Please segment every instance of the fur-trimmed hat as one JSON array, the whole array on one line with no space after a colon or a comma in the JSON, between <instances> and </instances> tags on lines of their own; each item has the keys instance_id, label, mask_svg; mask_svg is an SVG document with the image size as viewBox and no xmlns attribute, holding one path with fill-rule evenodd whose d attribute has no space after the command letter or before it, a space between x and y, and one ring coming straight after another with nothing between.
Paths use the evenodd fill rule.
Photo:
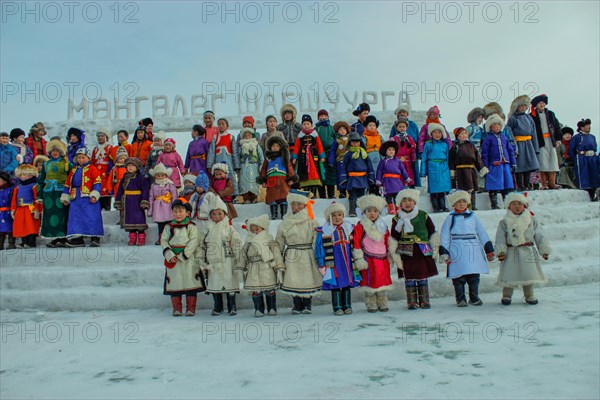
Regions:
<instances>
[{"instance_id":1,"label":"fur-trimmed hat","mask_svg":"<svg viewBox=\"0 0 600 400\"><path fill-rule=\"evenodd\" d=\"M213 196L209 201L209 212L211 212L214 210L223 210L226 215L228 214L228 210L226 205L223 201L219 196Z\"/></svg>"},{"instance_id":2,"label":"fur-trimmed hat","mask_svg":"<svg viewBox=\"0 0 600 400\"><path fill-rule=\"evenodd\" d=\"M83 146L76 151L75 156L82 154L86 156L91 159L92 155L92 149L89 148L85 146Z\"/></svg>"},{"instance_id":3,"label":"fur-trimmed hat","mask_svg":"<svg viewBox=\"0 0 600 400\"><path fill-rule=\"evenodd\" d=\"M504 115L504 113L503 109L498 102L490 102L483 107L484 113L484 118L487 118L486 119L490 116L494 114Z\"/></svg>"},{"instance_id":4,"label":"fur-trimmed hat","mask_svg":"<svg viewBox=\"0 0 600 400\"><path fill-rule=\"evenodd\" d=\"M587 125L591 125L591 119L587 118L588 119L581 119L581 120L577 122L577 131L579 132L581 129L582 128Z\"/></svg>"},{"instance_id":5,"label":"fur-trimmed hat","mask_svg":"<svg viewBox=\"0 0 600 400\"><path fill-rule=\"evenodd\" d=\"M364 111L369 111L370 113L370 105L366 103L360 103L358 106L352 113L354 116L358 116L360 114Z\"/></svg>"},{"instance_id":6,"label":"fur-trimmed hat","mask_svg":"<svg viewBox=\"0 0 600 400\"><path fill-rule=\"evenodd\" d=\"M329 220L332 213L337 212L342 212L345 217L347 215L347 211L345 207L342 203L339 203L334 201L325 209L324 214L324 219Z\"/></svg>"},{"instance_id":7,"label":"fur-trimmed hat","mask_svg":"<svg viewBox=\"0 0 600 400\"><path fill-rule=\"evenodd\" d=\"M127 150L127 149L121 146L119 146L115 155L115 163L121 156L129 157Z\"/></svg>"},{"instance_id":8,"label":"fur-trimmed hat","mask_svg":"<svg viewBox=\"0 0 600 400\"><path fill-rule=\"evenodd\" d=\"M515 201L517 201L523 204L527 207L529 206L529 203L525 193L511 192L505 199L505 208L508 209L511 203Z\"/></svg>"},{"instance_id":9,"label":"fur-trimmed hat","mask_svg":"<svg viewBox=\"0 0 600 400\"><path fill-rule=\"evenodd\" d=\"M308 197L301 194L293 193L288 193L287 197L286 198L287 203L291 205L291 203L296 202L306 205L309 201Z\"/></svg>"},{"instance_id":10,"label":"fur-trimmed hat","mask_svg":"<svg viewBox=\"0 0 600 400\"><path fill-rule=\"evenodd\" d=\"M20 128L15 128L11 130L10 135L10 140L13 141L18 137L21 136L25 136L26 134L24 130Z\"/></svg>"},{"instance_id":11,"label":"fur-trimmed hat","mask_svg":"<svg viewBox=\"0 0 600 400\"><path fill-rule=\"evenodd\" d=\"M155 138L159 138L162 142L163 141L166 139L166 134L163 130L159 130L158 132L153 133L153 139Z\"/></svg>"},{"instance_id":12,"label":"fur-trimmed hat","mask_svg":"<svg viewBox=\"0 0 600 400\"><path fill-rule=\"evenodd\" d=\"M500 124L502 130L504 127L504 122L502 118L497 114L493 114L486 119L485 126L486 131L489 132L492 125L496 124Z\"/></svg>"},{"instance_id":13,"label":"fur-trimmed hat","mask_svg":"<svg viewBox=\"0 0 600 400\"><path fill-rule=\"evenodd\" d=\"M323 109L322 109L318 111L317 116L318 118L323 115L327 116L329 119L329 115L327 110Z\"/></svg>"},{"instance_id":14,"label":"fur-trimmed hat","mask_svg":"<svg viewBox=\"0 0 600 400\"><path fill-rule=\"evenodd\" d=\"M531 101L531 105L534 107L536 107L538 103L543 101L547 106L548 102L548 96L545 94L540 94L532 99Z\"/></svg>"},{"instance_id":15,"label":"fur-trimmed hat","mask_svg":"<svg viewBox=\"0 0 600 400\"><path fill-rule=\"evenodd\" d=\"M70 137L74 135L77 136L80 141L82 141L84 136L84 131L80 129L73 127L72 127L68 129L67 135L67 139L70 140Z\"/></svg>"},{"instance_id":16,"label":"fur-trimmed hat","mask_svg":"<svg viewBox=\"0 0 600 400\"><path fill-rule=\"evenodd\" d=\"M409 126L409 122L408 118L402 117L398 117L398 118L394 123L394 127L395 127L400 123L404 123L407 127Z\"/></svg>"},{"instance_id":17,"label":"fur-trimmed hat","mask_svg":"<svg viewBox=\"0 0 600 400\"><path fill-rule=\"evenodd\" d=\"M172 168L168 168L162 163L158 163L155 167L149 170L149 174L154 177L157 174L164 174L170 177L173 171Z\"/></svg>"},{"instance_id":18,"label":"fur-trimmed hat","mask_svg":"<svg viewBox=\"0 0 600 400\"><path fill-rule=\"evenodd\" d=\"M204 171L200 170L194 182L195 187L200 187L204 189L205 192L209 192L208 191L210 187L210 181L207 174Z\"/></svg>"},{"instance_id":19,"label":"fur-trimmed hat","mask_svg":"<svg viewBox=\"0 0 600 400\"><path fill-rule=\"evenodd\" d=\"M34 167L36 167L37 169L38 164L42 164L49 160L49 158L47 156L43 155L39 155L34 158L33 163Z\"/></svg>"},{"instance_id":20,"label":"fur-trimmed hat","mask_svg":"<svg viewBox=\"0 0 600 400\"><path fill-rule=\"evenodd\" d=\"M250 123L253 128L255 124L255 121L253 117L251 116L244 116L242 120L242 124L246 122L248 122Z\"/></svg>"},{"instance_id":21,"label":"fur-trimmed hat","mask_svg":"<svg viewBox=\"0 0 600 400\"><path fill-rule=\"evenodd\" d=\"M180 206L185 208L188 212L192 212L192 205L183 197L181 197L174 200L171 205L171 209L175 208L176 206Z\"/></svg>"},{"instance_id":22,"label":"fur-trimmed hat","mask_svg":"<svg viewBox=\"0 0 600 400\"><path fill-rule=\"evenodd\" d=\"M517 110L520 105L524 105L528 107L529 107L531 101L528 95L520 95L513 100L510 106L509 115L513 115ZM496 114L500 114L496 112L488 115Z\"/></svg>"},{"instance_id":23,"label":"fur-trimmed hat","mask_svg":"<svg viewBox=\"0 0 600 400\"><path fill-rule=\"evenodd\" d=\"M479 107L475 107L468 113L467 117L467 121L468 123L472 123L476 122L478 117L483 117L485 116L485 112L483 108Z\"/></svg>"},{"instance_id":24,"label":"fur-trimmed hat","mask_svg":"<svg viewBox=\"0 0 600 400\"><path fill-rule=\"evenodd\" d=\"M223 163L215 163L211 168L211 172L214 176L214 174L216 170L220 170L224 172L225 174L229 174L229 168L227 164Z\"/></svg>"},{"instance_id":25,"label":"fur-trimmed hat","mask_svg":"<svg viewBox=\"0 0 600 400\"><path fill-rule=\"evenodd\" d=\"M125 166L130 165L130 164L135 166L137 168L138 172L143 170L143 164L141 160L139 158L135 157L129 157L125 160L124 164Z\"/></svg>"},{"instance_id":26,"label":"fur-trimmed hat","mask_svg":"<svg viewBox=\"0 0 600 400\"><path fill-rule=\"evenodd\" d=\"M351 128L351 127L347 122L343 121L338 121L333 125L333 129L336 134L337 134L339 129L342 127L343 127L346 129L347 133L350 133L352 129Z\"/></svg>"},{"instance_id":27,"label":"fur-trimmed hat","mask_svg":"<svg viewBox=\"0 0 600 400\"><path fill-rule=\"evenodd\" d=\"M268 231L269 230L270 220L269 216L265 214L252 218L250 218L244 222L248 230L250 229L251 225L254 225Z\"/></svg>"},{"instance_id":28,"label":"fur-trimmed hat","mask_svg":"<svg viewBox=\"0 0 600 400\"><path fill-rule=\"evenodd\" d=\"M312 117L308 114L303 114L305 115L302 115L301 121L302 123L306 121L311 123L312 125L313 123Z\"/></svg>"},{"instance_id":29,"label":"fur-trimmed hat","mask_svg":"<svg viewBox=\"0 0 600 400\"><path fill-rule=\"evenodd\" d=\"M364 123L363 121L363 126L367 127L368 123L375 123L377 129L379 126L379 121L374 115L370 115L366 117Z\"/></svg>"},{"instance_id":30,"label":"fur-trimmed hat","mask_svg":"<svg viewBox=\"0 0 600 400\"><path fill-rule=\"evenodd\" d=\"M364 212L369 208L375 208L380 211L387 207L387 203L384 197L371 194L363 196L358 199L357 204L360 210Z\"/></svg>"},{"instance_id":31,"label":"fur-trimmed hat","mask_svg":"<svg viewBox=\"0 0 600 400\"><path fill-rule=\"evenodd\" d=\"M458 135L462 132L464 131L467 132L465 128L463 127L458 127L453 130L453 133L456 139L458 139Z\"/></svg>"},{"instance_id":32,"label":"fur-trimmed hat","mask_svg":"<svg viewBox=\"0 0 600 400\"><path fill-rule=\"evenodd\" d=\"M246 134L247 132L251 134L253 138L256 136L255 130L251 128L242 128L239 134L239 139L242 139L245 132Z\"/></svg>"},{"instance_id":33,"label":"fur-trimmed hat","mask_svg":"<svg viewBox=\"0 0 600 400\"><path fill-rule=\"evenodd\" d=\"M465 200L469 205L471 202L470 195L467 191L461 190L456 190L448 195L447 198L450 205L452 206L457 202L461 200Z\"/></svg>"},{"instance_id":34,"label":"fur-trimmed hat","mask_svg":"<svg viewBox=\"0 0 600 400\"><path fill-rule=\"evenodd\" d=\"M197 176L192 174L185 174L187 175L183 176L182 182L185 183L186 181L191 183L195 185L195 183Z\"/></svg>"},{"instance_id":35,"label":"fur-trimmed hat","mask_svg":"<svg viewBox=\"0 0 600 400\"><path fill-rule=\"evenodd\" d=\"M101 127L97 129L96 135L97 137L102 134L103 134L108 138L106 139L110 139L111 135L109 131L106 127Z\"/></svg>"},{"instance_id":36,"label":"fur-trimmed hat","mask_svg":"<svg viewBox=\"0 0 600 400\"><path fill-rule=\"evenodd\" d=\"M418 204L420 196L420 191L416 189L405 188L397 194L396 199L396 204L399 208L401 205L401 203L404 198L408 198L413 200L416 204Z\"/></svg>"},{"instance_id":37,"label":"fur-trimmed hat","mask_svg":"<svg viewBox=\"0 0 600 400\"><path fill-rule=\"evenodd\" d=\"M403 107L397 107L394 112L394 115L399 116L397 115L401 112L407 112L405 113L409 114L409 110L407 108Z\"/></svg>"},{"instance_id":38,"label":"fur-trimmed hat","mask_svg":"<svg viewBox=\"0 0 600 400\"><path fill-rule=\"evenodd\" d=\"M436 123L429 123L428 126L428 134L431 138L432 137L432 133L436 130L440 130L442 133L442 139L446 139L447 137L447 133L443 125Z\"/></svg>"},{"instance_id":39,"label":"fur-trimmed hat","mask_svg":"<svg viewBox=\"0 0 600 400\"><path fill-rule=\"evenodd\" d=\"M140 121L140 125L142 125L146 127L151 124L154 125L152 118L148 117L146 117Z\"/></svg>"},{"instance_id":40,"label":"fur-trimmed hat","mask_svg":"<svg viewBox=\"0 0 600 400\"><path fill-rule=\"evenodd\" d=\"M569 126L564 126L561 130L562 135L567 134L567 133L573 135L574 135L574 131L573 128L567 127ZM579 127L578 128L579 130Z\"/></svg>"},{"instance_id":41,"label":"fur-trimmed hat","mask_svg":"<svg viewBox=\"0 0 600 400\"><path fill-rule=\"evenodd\" d=\"M58 138L54 139L52 139L47 142L46 148L47 154L51 154L51 151L55 150L59 151L61 157L65 156L67 150L67 146L63 141Z\"/></svg>"},{"instance_id":42,"label":"fur-trimmed hat","mask_svg":"<svg viewBox=\"0 0 600 400\"><path fill-rule=\"evenodd\" d=\"M283 120L284 120L283 117L286 112L291 112L292 114L292 121L295 122L296 120L297 114L297 110L293 105L288 103L283 105L280 110L280 115Z\"/></svg>"},{"instance_id":43,"label":"fur-trimmed hat","mask_svg":"<svg viewBox=\"0 0 600 400\"><path fill-rule=\"evenodd\" d=\"M386 153L388 148L393 147L395 151L395 154L397 154L399 150L399 143L394 140L389 140L383 143L382 143L380 147L379 152L382 157L386 157L387 155Z\"/></svg>"},{"instance_id":44,"label":"fur-trimmed hat","mask_svg":"<svg viewBox=\"0 0 600 400\"><path fill-rule=\"evenodd\" d=\"M430 107L427 112L427 114L432 113L434 113L440 116L440 111L437 105Z\"/></svg>"},{"instance_id":45,"label":"fur-trimmed hat","mask_svg":"<svg viewBox=\"0 0 600 400\"><path fill-rule=\"evenodd\" d=\"M38 172L37 168L30 164L21 164L15 169L14 173L16 177L20 179L22 175L27 174L31 174L31 175L36 177L38 176Z\"/></svg>"}]
</instances>

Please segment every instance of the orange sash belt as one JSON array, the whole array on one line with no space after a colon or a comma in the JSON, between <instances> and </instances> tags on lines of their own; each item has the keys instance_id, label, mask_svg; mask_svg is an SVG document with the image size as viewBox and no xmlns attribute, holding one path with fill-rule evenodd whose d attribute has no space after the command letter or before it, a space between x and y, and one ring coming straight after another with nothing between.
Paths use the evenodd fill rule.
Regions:
<instances>
[{"instance_id":1,"label":"orange sash belt","mask_svg":"<svg viewBox=\"0 0 600 400\"><path fill-rule=\"evenodd\" d=\"M365 176L368 174L365 172L349 172L348 176L349 175L351 177L360 177Z\"/></svg>"}]
</instances>

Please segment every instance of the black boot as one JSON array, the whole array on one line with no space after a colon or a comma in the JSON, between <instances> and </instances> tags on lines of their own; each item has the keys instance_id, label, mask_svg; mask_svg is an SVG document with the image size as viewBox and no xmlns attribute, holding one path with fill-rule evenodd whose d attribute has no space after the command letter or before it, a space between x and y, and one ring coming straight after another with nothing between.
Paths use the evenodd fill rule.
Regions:
<instances>
[{"instance_id":1,"label":"black boot","mask_svg":"<svg viewBox=\"0 0 600 400\"><path fill-rule=\"evenodd\" d=\"M254 304L255 312L254 316L256 317L260 317L264 316L265 310L265 305L262 292L254 292L252 295L252 299Z\"/></svg>"},{"instance_id":2,"label":"black boot","mask_svg":"<svg viewBox=\"0 0 600 400\"><path fill-rule=\"evenodd\" d=\"M8 236L8 247L7 245L6 249L16 249L15 238L12 234L9 233Z\"/></svg>"},{"instance_id":3,"label":"black boot","mask_svg":"<svg viewBox=\"0 0 600 400\"><path fill-rule=\"evenodd\" d=\"M233 316L237 314L236 298L236 294L234 293L227 293L227 305L228 311L230 316ZM263 309L264 311L264 307L263 305Z\"/></svg>"},{"instance_id":4,"label":"black boot","mask_svg":"<svg viewBox=\"0 0 600 400\"><path fill-rule=\"evenodd\" d=\"M466 307L467 305L465 293L465 289L466 277L462 276L457 278L451 279L454 287L456 302L458 307Z\"/></svg>"},{"instance_id":5,"label":"black boot","mask_svg":"<svg viewBox=\"0 0 600 400\"><path fill-rule=\"evenodd\" d=\"M345 189L340 189L339 192L339 196L340 200L342 198L346 198L346 193L347 193Z\"/></svg>"},{"instance_id":6,"label":"black boot","mask_svg":"<svg viewBox=\"0 0 600 400\"><path fill-rule=\"evenodd\" d=\"M332 290L331 293L332 299L332 303L333 311L335 315L344 315L344 311L342 309L342 298L341 294L342 294L340 290Z\"/></svg>"},{"instance_id":7,"label":"black boot","mask_svg":"<svg viewBox=\"0 0 600 400\"><path fill-rule=\"evenodd\" d=\"M319 186L317 192L318 190L318 195L320 199L325 199L326 197L326 187L324 186Z\"/></svg>"},{"instance_id":8,"label":"black boot","mask_svg":"<svg viewBox=\"0 0 600 400\"><path fill-rule=\"evenodd\" d=\"M466 276L466 281L469 287L469 303L476 306L479 306L483 304L481 300L478 295L480 279L480 274L470 274Z\"/></svg>"},{"instance_id":9,"label":"black boot","mask_svg":"<svg viewBox=\"0 0 600 400\"><path fill-rule=\"evenodd\" d=\"M328 185L326 186L327 190L327 197L328 199L332 199L335 198L335 185Z\"/></svg>"},{"instance_id":10,"label":"black boot","mask_svg":"<svg viewBox=\"0 0 600 400\"><path fill-rule=\"evenodd\" d=\"M351 292L350 287L345 287L347 288L342 289L342 310L343 310L345 314L352 314L351 297Z\"/></svg>"},{"instance_id":11,"label":"black boot","mask_svg":"<svg viewBox=\"0 0 600 400\"><path fill-rule=\"evenodd\" d=\"M287 213L288 208L288 204L286 203L281 203L279 204L280 210L280 219L283 219L284 217Z\"/></svg>"},{"instance_id":12,"label":"black boot","mask_svg":"<svg viewBox=\"0 0 600 400\"><path fill-rule=\"evenodd\" d=\"M70 248L77 247L85 247L85 243L83 238L84 237L80 236L76 238L72 238L68 240L67 239L66 247L72 247Z\"/></svg>"},{"instance_id":13,"label":"black boot","mask_svg":"<svg viewBox=\"0 0 600 400\"><path fill-rule=\"evenodd\" d=\"M211 314L214 316L219 315L223 312L223 298L221 293L214 293L212 294L214 303L213 309Z\"/></svg>"},{"instance_id":14,"label":"black boot","mask_svg":"<svg viewBox=\"0 0 600 400\"><path fill-rule=\"evenodd\" d=\"M293 296L293 303L292 314L301 314L302 312L303 307L302 298L301 298L297 296Z\"/></svg>"},{"instance_id":15,"label":"black boot","mask_svg":"<svg viewBox=\"0 0 600 400\"><path fill-rule=\"evenodd\" d=\"M5 239L7 235L6 233L0 233L0 251L3 250L4 250L4 245Z\"/></svg>"},{"instance_id":16,"label":"black boot","mask_svg":"<svg viewBox=\"0 0 600 400\"><path fill-rule=\"evenodd\" d=\"M94 236L91 238L90 247L100 247L100 238L98 236Z\"/></svg>"},{"instance_id":17,"label":"black boot","mask_svg":"<svg viewBox=\"0 0 600 400\"><path fill-rule=\"evenodd\" d=\"M477 193L473 192L470 194L471 202L471 209L472 211L476 211L477 210L476 205L476 194Z\"/></svg>"},{"instance_id":18,"label":"black boot","mask_svg":"<svg viewBox=\"0 0 600 400\"><path fill-rule=\"evenodd\" d=\"M490 201L492 210L496 210L499 209L497 196L497 192L496 191L492 191L490 192L489 193Z\"/></svg>"},{"instance_id":19,"label":"black boot","mask_svg":"<svg viewBox=\"0 0 600 400\"><path fill-rule=\"evenodd\" d=\"M350 199L349 202L349 216L352 217L356 217L356 203L357 203L355 199Z\"/></svg>"},{"instance_id":20,"label":"black boot","mask_svg":"<svg viewBox=\"0 0 600 400\"><path fill-rule=\"evenodd\" d=\"M312 313L311 309L312 299L311 297L307 297L302 299L302 303L303 307L302 312L304 314L310 314Z\"/></svg>"},{"instance_id":21,"label":"black boot","mask_svg":"<svg viewBox=\"0 0 600 400\"><path fill-rule=\"evenodd\" d=\"M435 194L430 194L430 200L432 205L433 213L437 213L441 211L440 210L438 200Z\"/></svg>"},{"instance_id":22,"label":"black boot","mask_svg":"<svg viewBox=\"0 0 600 400\"><path fill-rule=\"evenodd\" d=\"M438 203L439 209L443 212L449 212L449 210L446 206L445 198L445 194L443 193L439 193L438 196Z\"/></svg>"},{"instance_id":23,"label":"black boot","mask_svg":"<svg viewBox=\"0 0 600 400\"><path fill-rule=\"evenodd\" d=\"M274 203L270 205L271 219L272 220L276 220L277 218L278 204Z\"/></svg>"},{"instance_id":24,"label":"black boot","mask_svg":"<svg viewBox=\"0 0 600 400\"><path fill-rule=\"evenodd\" d=\"M277 315L276 294L277 293L273 290L266 293L266 301L267 311L268 315L272 316Z\"/></svg>"}]
</instances>

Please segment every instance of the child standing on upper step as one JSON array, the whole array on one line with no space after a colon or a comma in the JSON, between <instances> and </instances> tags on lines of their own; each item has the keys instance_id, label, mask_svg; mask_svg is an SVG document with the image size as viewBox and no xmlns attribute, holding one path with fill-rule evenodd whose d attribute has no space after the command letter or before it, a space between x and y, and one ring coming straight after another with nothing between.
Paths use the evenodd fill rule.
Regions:
<instances>
[{"instance_id":1,"label":"child standing on upper step","mask_svg":"<svg viewBox=\"0 0 600 400\"><path fill-rule=\"evenodd\" d=\"M131 246L137 245L141 246L145 245L147 225L146 220L145 210L149 208L149 183L142 173L143 169L143 164L138 158L126 158L125 165L127 171L121 181L116 195L114 207L121 212L120 227L128 232L129 240L128 245Z\"/></svg>"},{"instance_id":2,"label":"child standing on upper step","mask_svg":"<svg viewBox=\"0 0 600 400\"><path fill-rule=\"evenodd\" d=\"M454 146L450 149L449 158L449 165L451 177L455 179L457 189L466 191L470 193L470 202L472 210L476 210L476 194L479 189L478 180L478 171L481 176L485 176L488 171L483 165L479 152L474 144L469 140L467 130L460 127L454 130L456 141Z\"/></svg>"},{"instance_id":3,"label":"child standing on upper step","mask_svg":"<svg viewBox=\"0 0 600 400\"><path fill-rule=\"evenodd\" d=\"M441 212L448 212L445 202L445 194L451 190L450 173L448 163L448 159L450 148L446 140L448 137L447 133L443 125L435 123L429 123L428 128L428 133L432 139L426 142L423 148L420 176L423 177L427 176L428 180L428 189L434 213Z\"/></svg>"},{"instance_id":4,"label":"child standing on upper step","mask_svg":"<svg viewBox=\"0 0 600 400\"><path fill-rule=\"evenodd\" d=\"M476 306L482 305L478 290L479 289L480 275L490 273L486 261L492 261L494 257L494 248L482 224L475 213L469 210L470 194L462 189L451 193L448 197L449 202L454 209L444 221L441 231L441 245L439 250L440 258L447 266L447 277L452 279L456 301L458 307L467 307L465 284L469 285L469 303Z\"/></svg>"},{"instance_id":5,"label":"child standing on upper step","mask_svg":"<svg viewBox=\"0 0 600 400\"><path fill-rule=\"evenodd\" d=\"M347 122L343 121L339 121L334 124L333 128L336 135L334 144L331 147L328 159L329 166L335 169L336 177L336 181L339 193L339 198L345 198L347 193L345 186L342 182L341 177L344 170L344 161L345 155L348 151L349 143L349 135L351 128Z\"/></svg>"},{"instance_id":6,"label":"child standing on upper step","mask_svg":"<svg viewBox=\"0 0 600 400\"><path fill-rule=\"evenodd\" d=\"M200 250L199 234L195 225L190 219L191 207L189 203L183 199L177 199L171 204L173 219L167 226L160 240L163 251L165 268L164 294L171 296L172 310L173 317L183 315L182 295L186 295L186 316L194 316L196 311L197 293L205 291L204 277L197 261Z\"/></svg>"},{"instance_id":7,"label":"child standing on upper step","mask_svg":"<svg viewBox=\"0 0 600 400\"><path fill-rule=\"evenodd\" d=\"M151 186L149 193L149 206L147 215L153 218L153 221L157 223L158 227L158 238L154 245L160 245L162 232L167 224L173 220L172 207L171 205L177 197L177 189L173 183L168 177L172 172L171 168L166 168L162 163L149 170L150 175L154 177L154 182Z\"/></svg>"},{"instance_id":8,"label":"child standing on upper step","mask_svg":"<svg viewBox=\"0 0 600 400\"><path fill-rule=\"evenodd\" d=\"M538 283L543 283L547 282L540 265L540 253L544 260L548 260L551 249L543 234L542 229L534 215L530 212L527 198L522 193L511 193L506 198L507 215L499 223L496 234L496 253L500 262L500 270L496 284L503 287L501 304L510 305L514 288L522 285L526 303L533 305L537 304L538 300L534 295L533 284Z\"/></svg>"},{"instance_id":9,"label":"child standing on upper step","mask_svg":"<svg viewBox=\"0 0 600 400\"><path fill-rule=\"evenodd\" d=\"M266 197L265 202L270 206L271 220L277 219L278 209L279 207L279 218L283 218L287 212L288 206L286 199L292 184L299 180L290 161L290 156L286 141L277 135L274 135L267 140L266 145L265 159L261 168L259 176L256 181L266 188Z\"/></svg>"},{"instance_id":10,"label":"child standing on upper step","mask_svg":"<svg viewBox=\"0 0 600 400\"><path fill-rule=\"evenodd\" d=\"M439 246L439 236L435 230L434 223L425 211L419 209L418 204L420 192L414 189L405 189L396 196L396 204L398 208L398 214L392 219L391 238L389 244L389 249L392 259L396 265L399 278L405 277L407 305L410 310L419 308L426 309L431 308L429 296L428 279L438 274L435 262L437 258Z\"/></svg>"},{"instance_id":11,"label":"child standing on upper step","mask_svg":"<svg viewBox=\"0 0 600 400\"><path fill-rule=\"evenodd\" d=\"M273 238L269 232L269 216L265 214L245 221L248 232L246 241L240 255L240 263L236 269L243 271L244 279L244 289L251 292L255 310L255 317L261 317L266 314L272 316L277 315L276 298L276 290L278 286L277 271L281 271L284 267L278 243Z\"/></svg>"},{"instance_id":12,"label":"child standing on upper step","mask_svg":"<svg viewBox=\"0 0 600 400\"><path fill-rule=\"evenodd\" d=\"M381 146L380 151L382 158L377 169L376 178L376 185L382 187L384 196L388 205L388 213L392 215L396 215L395 200L396 195L406 186L414 186L413 180L411 179L402 162L396 155L399 149L399 144L395 141L391 140L386 142Z\"/></svg>"},{"instance_id":13,"label":"child standing on upper step","mask_svg":"<svg viewBox=\"0 0 600 400\"><path fill-rule=\"evenodd\" d=\"M349 217L356 217L356 208L357 198L362 197L369 186L374 185L375 181L374 171L371 161L363 147L361 139L358 133L354 132L350 134L348 152L344 155L343 166L340 178L341 184L348 191L349 203Z\"/></svg>"},{"instance_id":14,"label":"child standing on upper step","mask_svg":"<svg viewBox=\"0 0 600 400\"><path fill-rule=\"evenodd\" d=\"M358 199L358 206L362 214L359 222L353 229L353 260L357 269L361 271L362 279L360 285L364 288L365 296L365 302L368 312L385 312L389 310L386 292L391 289L392 285L390 269L390 262L388 258L388 240L390 235L385 220L381 217L381 213L386 207L385 199L376 195L367 195Z\"/></svg>"}]
</instances>

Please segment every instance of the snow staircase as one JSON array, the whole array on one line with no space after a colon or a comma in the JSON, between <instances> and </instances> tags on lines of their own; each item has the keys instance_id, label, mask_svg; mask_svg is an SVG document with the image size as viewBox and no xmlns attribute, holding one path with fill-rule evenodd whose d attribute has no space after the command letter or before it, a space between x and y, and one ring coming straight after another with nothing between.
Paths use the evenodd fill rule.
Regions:
<instances>
[{"instance_id":1,"label":"snow staircase","mask_svg":"<svg viewBox=\"0 0 600 400\"><path fill-rule=\"evenodd\" d=\"M103 212L105 234L100 248L52 249L45 247L46 239L38 239L38 249L0 251L0 310L80 311L170 308L169 298L162 295L164 269L161 248L153 244L157 237L156 225L149 220L147 245L143 247L130 247L126 245L128 235L117 226L117 211ZM553 250L550 260L542 264L549 286L565 286L600 281L600 203L590 203L586 192L571 190L529 192L528 196L533 204L531 208L542 225ZM490 211L488 194L478 194L479 216L493 241L497 225L505 214L505 210ZM438 264L439 275L430 280L430 291L433 298L453 296L452 284L445 277L445 266ZM239 218L233 223L245 237L240 227L245 219L269 212L266 204L238 205ZM480 292L501 292L495 284L499 263L495 261L490 264L490 274L482 276ZM392 270L394 289L387 294L391 300L404 300L403 282L396 279L396 272ZM331 201L317 199L314 207L315 217L323 223L323 211ZM200 294L198 307L202 312L212 307L212 298ZM252 308L250 296L243 292L238 299L238 308ZM289 295L279 295L278 304L282 311L291 304ZM432 211L427 194L422 192L420 205L423 210ZM330 298L327 292L315 298L315 304L330 304ZM430 215L439 229L447 213ZM354 301L362 310L360 290L355 290ZM274 234L280 221L273 221L269 230ZM346 199L337 201L348 205ZM387 219L391 224L391 215Z\"/></svg>"}]
</instances>

